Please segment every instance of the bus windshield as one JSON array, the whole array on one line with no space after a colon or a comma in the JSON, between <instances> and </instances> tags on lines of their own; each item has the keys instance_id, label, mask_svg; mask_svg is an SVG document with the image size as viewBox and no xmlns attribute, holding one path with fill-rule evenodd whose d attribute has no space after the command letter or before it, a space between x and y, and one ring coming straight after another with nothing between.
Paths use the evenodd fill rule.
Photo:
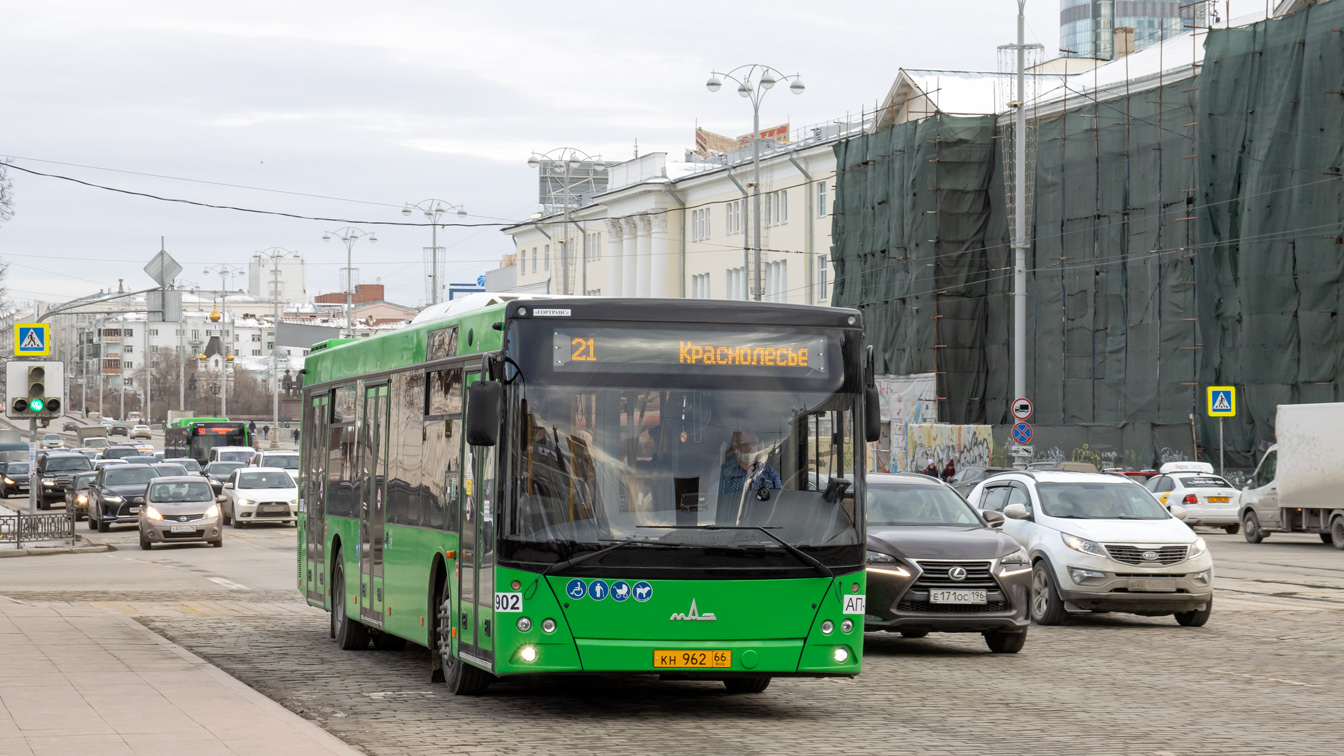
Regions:
<instances>
[{"instance_id":1,"label":"bus windshield","mask_svg":"<svg viewBox=\"0 0 1344 756\"><path fill-rule=\"evenodd\" d=\"M785 551L776 538L833 563L850 563L852 547L862 544L860 514L855 507L855 395L846 376L839 334L797 334L785 330L754 333L709 331L701 325L692 333L626 328L567 328L541 334L553 337L553 349L518 349L513 358L521 364L522 380L517 380L510 448L518 486L502 523L504 538L528 544L517 556L552 562L623 542L677 549ZM582 340L584 365L536 358L540 354L571 356ZM762 343L775 352L769 365L761 365L761 352L747 347ZM657 351L664 343L677 355L669 359ZM716 349L718 363L702 363ZM632 558L630 549L612 564Z\"/></svg>"}]
</instances>

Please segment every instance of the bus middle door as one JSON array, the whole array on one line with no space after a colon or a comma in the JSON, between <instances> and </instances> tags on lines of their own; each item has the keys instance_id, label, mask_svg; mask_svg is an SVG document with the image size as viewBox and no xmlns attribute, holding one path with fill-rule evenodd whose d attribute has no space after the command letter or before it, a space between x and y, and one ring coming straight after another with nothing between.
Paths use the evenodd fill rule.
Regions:
<instances>
[{"instance_id":1,"label":"bus middle door","mask_svg":"<svg viewBox=\"0 0 1344 756\"><path fill-rule=\"evenodd\" d=\"M461 651L493 667L494 604L495 595L495 530L496 464L498 447L467 446L464 433L464 481L460 522L459 557L461 568L458 615ZM467 390L480 378L479 372L468 372L465 379Z\"/></svg>"},{"instance_id":2,"label":"bus middle door","mask_svg":"<svg viewBox=\"0 0 1344 756\"><path fill-rule=\"evenodd\" d=\"M311 398L308 409L303 418L303 434L301 442L301 508L304 512L304 550L305 556L304 579L307 598L311 605L326 608L325 560L326 512L325 503L327 472L327 430L329 423L329 396L325 394Z\"/></svg>"},{"instance_id":3,"label":"bus middle door","mask_svg":"<svg viewBox=\"0 0 1344 756\"><path fill-rule=\"evenodd\" d=\"M361 491L360 498L360 544L361 620L378 628L384 626L384 569L386 448L389 387L384 384L365 387L362 432L360 438Z\"/></svg>"}]
</instances>

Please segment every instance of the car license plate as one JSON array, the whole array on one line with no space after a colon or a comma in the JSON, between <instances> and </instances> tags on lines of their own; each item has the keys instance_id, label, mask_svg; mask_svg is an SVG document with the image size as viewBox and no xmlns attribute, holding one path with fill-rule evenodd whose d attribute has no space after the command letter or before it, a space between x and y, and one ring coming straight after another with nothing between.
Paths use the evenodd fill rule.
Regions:
<instances>
[{"instance_id":1,"label":"car license plate","mask_svg":"<svg viewBox=\"0 0 1344 756\"><path fill-rule=\"evenodd\" d=\"M659 668L731 668L731 651L727 650L654 650L653 667Z\"/></svg>"},{"instance_id":2,"label":"car license plate","mask_svg":"<svg viewBox=\"0 0 1344 756\"><path fill-rule=\"evenodd\" d=\"M169 530L174 533L188 533L193 532L197 529L194 525L186 524L182 524L178 525L172 525Z\"/></svg>"},{"instance_id":3,"label":"car license plate","mask_svg":"<svg viewBox=\"0 0 1344 756\"><path fill-rule=\"evenodd\" d=\"M1225 503L1229 502L1229 497L1218 497L1211 496L1207 499L1211 503Z\"/></svg>"},{"instance_id":4,"label":"car license plate","mask_svg":"<svg viewBox=\"0 0 1344 756\"><path fill-rule=\"evenodd\" d=\"M128 508L129 513L134 514L139 513L141 508L138 506L134 506Z\"/></svg>"},{"instance_id":5,"label":"car license plate","mask_svg":"<svg viewBox=\"0 0 1344 756\"><path fill-rule=\"evenodd\" d=\"M269 505L262 508L261 512L275 514L287 514L289 510L287 506L281 505Z\"/></svg>"},{"instance_id":6,"label":"car license plate","mask_svg":"<svg viewBox=\"0 0 1344 756\"><path fill-rule=\"evenodd\" d=\"M1154 578L1140 579L1130 578L1128 587L1131 592L1176 592L1176 582L1174 578Z\"/></svg>"},{"instance_id":7,"label":"car license plate","mask_svg":"<svg viewBox=\"0 0 1344 756\"><path fill-rule=\"evenodd\" d=\"M969 590L935 589L930 591L930 603L943 604L987 604L987 590Z\"/></svg>"}]
</instances>

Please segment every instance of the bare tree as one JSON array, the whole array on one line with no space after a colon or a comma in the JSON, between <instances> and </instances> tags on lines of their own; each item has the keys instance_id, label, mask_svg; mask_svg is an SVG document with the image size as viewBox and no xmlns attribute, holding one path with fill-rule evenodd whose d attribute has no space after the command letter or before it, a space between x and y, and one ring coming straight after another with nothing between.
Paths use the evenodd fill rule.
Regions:
<instances>
[{"instance_id":1,"label":"bare tree","mask_svg":"<svg viewBox=\"0 0 1344 756\"><path fill-rule=\"evenodd\" d=\"M8 164L8 160L0 161L0 222L9 221L13 216L13 185L12 180L9 176L5 166Z\"/></svg>"}]
</instances>

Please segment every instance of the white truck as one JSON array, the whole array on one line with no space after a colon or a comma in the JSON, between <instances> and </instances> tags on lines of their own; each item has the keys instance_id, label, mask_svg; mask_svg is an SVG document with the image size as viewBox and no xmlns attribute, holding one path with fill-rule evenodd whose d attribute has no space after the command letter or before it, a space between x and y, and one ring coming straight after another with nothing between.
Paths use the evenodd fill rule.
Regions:
<instances>
[{"instance_id":1,"label":"white truck","mask_svg":"<svg viewBox=\"0 0 1344 756\"><path fill-rule=\"evenodd\" d=\"M1322 541L1344 551L1344 403L1278 405L1276 426L1277 443L1267 450L1241 496L1239 515L1247 542L1258 543L1274 532L1317 532Z\"/></svg>"}]
</instances>

